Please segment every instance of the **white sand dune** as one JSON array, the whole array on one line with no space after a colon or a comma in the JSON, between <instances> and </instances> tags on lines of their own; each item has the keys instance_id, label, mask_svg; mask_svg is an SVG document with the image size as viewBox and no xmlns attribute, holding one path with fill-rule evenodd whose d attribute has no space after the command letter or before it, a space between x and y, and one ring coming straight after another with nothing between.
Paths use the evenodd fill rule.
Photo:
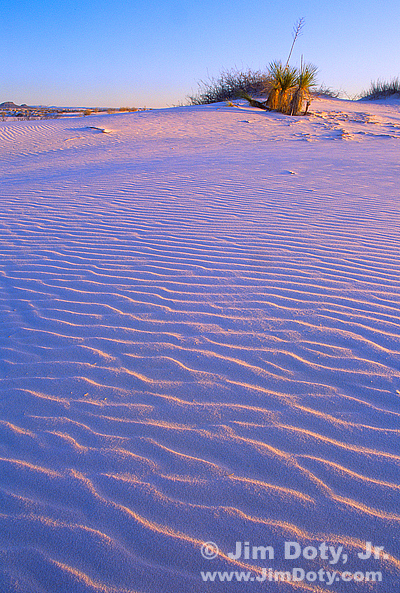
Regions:
<instances>
[{"instance_id":1,"label":"white sand dune","mask_svg":"<svg viewBox=\"0 0 400 593\"><path fill-rule=\"evenodd\" d=\"M0 403L0 592L5 593L142 593L260 591L298 592L393 592L399 588L400 252L400 111L397 105L316 99L310 117L289 118L244 106L215 105L43 121L0 122L1 202L0 334L2 387ZM284 559L284 542L296 542L302 546L343 546L346 558ZM293 582L261 582L263 567L286 571L299 567L319 576ZM229 558L238 541L254 546L274 546L275 559ZM205 580L200 571L249 571L249 582ZM361 560L366 541L385 548L379 559ZM203 542L216 542L221 554L211 561L200 554ZM358 575L370 571L381 572L382 582L366 582ZM358 574L356 581L343 581L344 571ZM336 571L333 584L328 585L326 573Z\"/></svg>"}]
</instances>

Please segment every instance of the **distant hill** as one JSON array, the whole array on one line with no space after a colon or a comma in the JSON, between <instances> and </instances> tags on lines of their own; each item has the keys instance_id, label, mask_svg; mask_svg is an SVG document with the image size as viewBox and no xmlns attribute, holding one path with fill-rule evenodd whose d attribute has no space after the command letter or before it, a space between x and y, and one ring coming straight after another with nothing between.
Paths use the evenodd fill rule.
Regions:
<instances>
[{"instance_id":1,"label":"distant hill","mask_svg":"<svg viewBox=\"0 0 400 593\"><path fill-rule=\"evenodd\" d=\"M17 105L13 102L4 102L0 104L0 108L5 109L23 108L25 108L28 106L25 104L21 105Z\"/></svg>"}]
</instances>

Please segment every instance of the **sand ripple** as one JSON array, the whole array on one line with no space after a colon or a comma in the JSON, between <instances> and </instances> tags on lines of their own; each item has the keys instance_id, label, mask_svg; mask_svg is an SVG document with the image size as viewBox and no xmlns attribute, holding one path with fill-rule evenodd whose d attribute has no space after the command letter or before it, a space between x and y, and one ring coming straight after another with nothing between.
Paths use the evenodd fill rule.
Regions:
<instances>
[{"instance_id":1,"label":"sand ripple","mask_svg":"<svg viewBox=\"0 0 400 593\"><path fill-rule=\"evenodd\" d=\"M391 591L397 582L399 510L400 279L398 195L393 192L395 153L373 146L367 154L362 145L336 144L323 159L317 146L299 143L294 154L273 143L262 144L248 125L238 137L222 135L222 126L237 128L243 113L199 109L199 118L211 126L199 135L197 122L182 110L115 116L109 120L110 135L96 134L62 120L4 125L0 130L0 142L13 142L15 154L5 157L7 191L1 199L0 331L2 388L0 420L1 587L4 592L89 592L228 591L223 583L203 584L199 570L260 570L265 564L228 558L237 540L282 548L284 541L345 546L349 562L339 570L381 570L385 581L379 591ZM367 540L386 549L387 558L364 563L356 558ZM219 544L221 557L209 563L201 558L200 547L207 540ZM278 591L329 591L328 585L281 584ZM379 126L380 122L359 112L345 124ZM326 559L299 560L294 566L333 569ZM366 591L364 583L337 583L336 591ZM266 583L253 582L250 591L266 591ZM285 134L278 120L270 123L277 134ZM274 569L287 570L287 563L276 559ZM341 118L322 115L324 125ZM218 154L215 141L226 138ZM150 134L145 148L140 132ZM242 584L231 584L229 590L243 590ZM93 125L105 126L99 116ZM289 167L296 175L282 175Z\"/></svg>"}]
</instances>

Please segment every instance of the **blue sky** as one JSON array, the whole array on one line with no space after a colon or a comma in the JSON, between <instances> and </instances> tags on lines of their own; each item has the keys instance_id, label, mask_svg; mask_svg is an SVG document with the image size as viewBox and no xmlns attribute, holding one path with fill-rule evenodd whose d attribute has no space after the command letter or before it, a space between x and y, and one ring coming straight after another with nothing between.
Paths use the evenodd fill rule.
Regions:
<instances>
[{"instance_id":1,"label":"blue sky","mask_svg":"<svg viewBox=\"0 0 400 593\"><path fill-rule=\"evenodd\" d=\"M293 25L301 17L306 18L303 33L296 44L291 63L298 64L301 57L319 67L319 81L332 88L344 91L351 96L369 86L371 80L392 78L400 74L399 49L400 4L399 0L351 0L328 0L251 2L243 0L166 0L126 1L122 0L87 2L72 0L16 0L2 3L0 10L0 49L2 57L2 68L0 101L12 100L17 103L82 106L139 106L156 107L176 105L197 91L197 83L226 69L264 69L275 58L285 61L291 45Z\"/></svg>"}]
</instances>

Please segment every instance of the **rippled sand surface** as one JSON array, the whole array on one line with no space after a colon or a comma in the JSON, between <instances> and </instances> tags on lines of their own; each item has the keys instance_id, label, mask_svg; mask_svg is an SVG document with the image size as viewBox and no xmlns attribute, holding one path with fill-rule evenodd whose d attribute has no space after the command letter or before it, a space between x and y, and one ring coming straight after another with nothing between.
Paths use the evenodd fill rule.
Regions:
<instances>
[{"instance_id":1,"label":"rippled sand surface","mask_svg":"<svg viewBox=\"0 0 400 593\"><path fill-rule=\"evenodd\" d=\"M0 162L2 181L0 204L0 344L1 350L0 441L0 589L2 593L79 593L328 592L396 591L399 585L400 255L399 166L400 114L397 106L315 100L311 117L289 118L246 107L218 105L44 121L0 122ZM264 567L283 572L297 567L318 577L284 583L262 580ZM316 558L284 559L285 541L319 549ZM275 558L244 558L245 546L272 546ZM343 572L380 571L383 581L343 580ZM249 582L223 581L218 572L245 572ZM201 556L203 542L214 542L220 550L216 559ZM367 544L384 547L377 558L359 559ZM344 552L337 562L317 547L325 545ZM242 542L242 557L231 559L237 542ZM327 572L337 571L333 585L327 585Z\"/></svg>"}]
</instances>

